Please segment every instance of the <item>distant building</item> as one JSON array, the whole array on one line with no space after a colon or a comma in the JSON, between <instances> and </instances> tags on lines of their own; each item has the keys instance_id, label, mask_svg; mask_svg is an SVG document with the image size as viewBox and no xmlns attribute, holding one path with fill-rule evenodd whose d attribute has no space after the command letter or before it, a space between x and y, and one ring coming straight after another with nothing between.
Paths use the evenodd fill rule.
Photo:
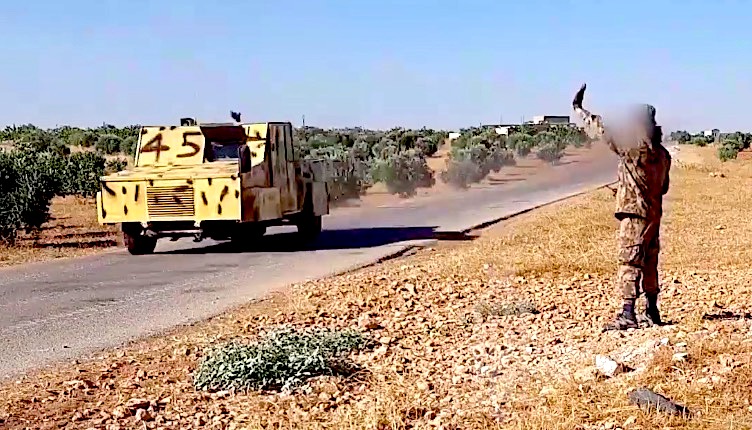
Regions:
<instances>
[{"instance_id":1,"label":"distant building","mask_svg":"<svg viewBox=\"0 0 752 430\"><path fill-rule=\"evenodd\" d=\"M451 142L452 141L460 137L461 133L457 132L451 132L448 134L448 138Z\"/></svg>"},{"instance_id":2,"label":"distant building","mask_svg":"<svg viewBox=\"0 0 752 430\"><path fill-rule=\"evenodd\" d=\"M567 125L571 124L569 116L542 115L538 115L533 117L532 121L528 121L527 123L532 124L542 124L563 125Z\"/></svg>"},{"instance_id":3,"label":"distant building","mask_svg":"<svg viewBox=\"0 0 752 430\"><path fill-rule=\"evenodd\" d=\"M502 135L508 135L511 128L520 126L517 124L484 124L480 127L486 129L493 128L497 134Z\"/></svg>"},{"instance_id":4,"label":"distant building","mask_svg":"<svg viewBox=\"0 0 752 430\"><path fill-rule=\"evenodd\" d=\"M719 136L720 132L720 130L716 128L712 129L703 131L703 136L707 137L711 137L716 138Z\"/></svg>"}]
</instances>

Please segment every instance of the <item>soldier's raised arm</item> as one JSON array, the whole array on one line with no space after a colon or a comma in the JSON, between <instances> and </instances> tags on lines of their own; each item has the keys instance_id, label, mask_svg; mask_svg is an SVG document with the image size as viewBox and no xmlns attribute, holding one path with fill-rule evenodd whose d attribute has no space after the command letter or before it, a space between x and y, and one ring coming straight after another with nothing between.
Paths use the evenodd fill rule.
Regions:
<instances>
[{"instance_id":1,"label":"soldier's raised arm","mask_svg":"<svg viewBox=\"0 0 752 430\"><path fill-rule=\"evenodd\" d=\"M604 140L611 150L617 154L621 155L622 153L616 145L611 135L606 133L601 116L592 114L591 112L584 108L582 104L586 88L586 84L583 84L576 94L572 102L573 109L577 115L581 118L584 123L586 134L590 137Z\"/></svg>"}]
</instances>

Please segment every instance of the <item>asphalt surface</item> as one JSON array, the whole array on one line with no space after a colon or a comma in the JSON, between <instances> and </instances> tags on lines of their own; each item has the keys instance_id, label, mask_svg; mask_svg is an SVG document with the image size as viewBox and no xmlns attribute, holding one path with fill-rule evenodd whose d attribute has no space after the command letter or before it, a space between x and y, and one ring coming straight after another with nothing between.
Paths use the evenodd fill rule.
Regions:
<instances>
[{"instance_id":1,"label":"asphalt surface","mask_svg":"<svg viewBox=\"0 0 752 430\"><path fill-rule=\"evenodd\" d=\"M160 241L153 256L131 256L122 250L76 259L34 264L0 270L0 380L54 363L87 355L100 349L119 345L135 338L158 333L178 325L201 320L295 282L323 277L369 263L403 250L408 246L434 240L437 232L460 232L482 223L505 217L613 182L616 177L616 159L607 157L600 160L557 166L555 175L542 179L535 178L426 198L410 199L388 207L335 210L324 218L324 230L317 243L307 249L301 249L294 240L294 228L271 229L256 247L241 252L224 243L209 241L194 243L188 238L176 242Z\"/></svg>"}]
</instances>

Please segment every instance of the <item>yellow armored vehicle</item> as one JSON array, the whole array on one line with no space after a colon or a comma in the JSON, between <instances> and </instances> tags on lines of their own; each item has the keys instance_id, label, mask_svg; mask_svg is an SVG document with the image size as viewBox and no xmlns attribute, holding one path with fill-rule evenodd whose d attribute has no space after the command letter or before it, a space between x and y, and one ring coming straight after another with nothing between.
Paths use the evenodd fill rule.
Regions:
<instances>
[{"instance_id":1,"label":"yellow armored vehicle","mask_svg":"<svg viewBox=\"0 0 752 430\"><path fill-rule=\"evenodd\" d=\"M328 191L323 160L301 160L293 145L293 128L290 122L241 123L234 113L235 123L197 123L191 118L182 118L180 126L145 126L141 128L133 167L101 178L101 189L96 196L98 219L101 224L121 224L125 245L132 255L153 253L159 238L193 237L197 241L207 238L232 241L241 244L249 244L264 235L268 226L294 224L305 241L313 240L321 232L321 216L329 213Z\"/></svg>"}]
</instances>

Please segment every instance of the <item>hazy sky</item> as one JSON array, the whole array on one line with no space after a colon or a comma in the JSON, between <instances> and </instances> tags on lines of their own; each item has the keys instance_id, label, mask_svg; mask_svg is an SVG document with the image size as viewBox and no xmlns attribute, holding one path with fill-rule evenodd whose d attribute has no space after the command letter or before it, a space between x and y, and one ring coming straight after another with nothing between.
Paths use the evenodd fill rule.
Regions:
<instances>
[{"instance_id":1,"label":"hazy sky","mask_svg":"<svg viewBox=\"0 0 752 430\"><path fill-rule=\"evenodd\" d=\"M571 114L570 100L582 81L588 82L586 105L603 114L637 101L654 103L664 128L750 130L752 3L740 1L677 0L587 1L310 0L290 1L103 0L29 1L0 0L0 125L31 122L44 127L65 124L91 126L107 123L176 124L182 116L193 116L202 121L230 120L229 109L242 111L244 121L290 121L299 126L303 114L307 124L320 126L411 127L425 126L448 129L485 123L514 122L540 114Z\"/></svg>"}]
</instances>

